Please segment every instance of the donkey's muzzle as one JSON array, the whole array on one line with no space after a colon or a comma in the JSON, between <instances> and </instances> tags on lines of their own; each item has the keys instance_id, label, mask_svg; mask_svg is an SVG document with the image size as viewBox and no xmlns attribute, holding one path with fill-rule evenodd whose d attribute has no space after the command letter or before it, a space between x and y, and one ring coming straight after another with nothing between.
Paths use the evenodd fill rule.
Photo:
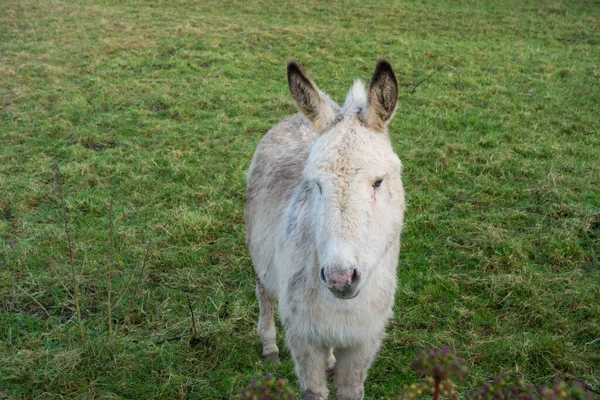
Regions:
<instances>
[{"instance_id":1,"label":"donkey's muzzle","mask_svg":"<svg viewBox=\"0 0 600 400\"><path fill-rule=\"evenodd\" d=\"M358 267L346 268L329 268L325 267L320 269L320 276L322 281L325 285L332 293L335 296L341 299L349 299L355 297L358 293L358 286L361 279L361 275Z\"/></svg>"}]
</instances>

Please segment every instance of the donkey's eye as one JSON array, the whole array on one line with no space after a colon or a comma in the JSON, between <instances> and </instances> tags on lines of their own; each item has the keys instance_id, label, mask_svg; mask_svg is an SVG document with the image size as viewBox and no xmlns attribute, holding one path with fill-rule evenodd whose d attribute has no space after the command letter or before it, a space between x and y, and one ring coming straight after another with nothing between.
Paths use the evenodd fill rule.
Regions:
<instances>
[{"instance_id":1,"label":"donkey's eye","mask_svg":"<svg viewBox=\"0 0 600 400\"><path fill-rule=\"evenodd\" d=\"M372 185L374 189L376 189L380 187L383 181L383 179L378 179L372 184L374 185Z\"/></svg>"},{"instance_id":2,"label":"donkey's eye","mask_svg":"<svg viewBox=\"0 0 600 400\"><path fill-rule=\"evenodd\" d=\"M317 182L315 182L317 187L318 187L319 193L322 194L322 189L321 185Z\"/></svg>"}]
</instances>

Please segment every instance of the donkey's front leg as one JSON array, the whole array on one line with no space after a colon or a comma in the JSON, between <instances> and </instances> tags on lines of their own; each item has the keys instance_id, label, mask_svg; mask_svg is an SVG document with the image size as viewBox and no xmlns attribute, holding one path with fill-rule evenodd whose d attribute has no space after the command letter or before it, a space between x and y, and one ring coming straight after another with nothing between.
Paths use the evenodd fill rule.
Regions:
<instances>
[{"instance_id":1,"label":"donkey's front leg","mask_svg":"<svg viewBox=\"0 0 600 400\"><path fill-rule=\"evenodd\" d=\"M335 372L335 364L336 360L333 353L333 347L329 347L325 348L325 359L326 371L327 379L329 380L333 379Z\"/></svg>"},{"instance_id":2,"label":"donkey's front leg","mask_svg":"<svg viewBox=\"0 0 600 400\"><path fill-rule=\"evenodd\" d=\"M322 347L318 347L303 339L298 338L288 334L287 339L295 364L296 373L298 377L301 391L301 396L302 400L327 400L328 394L326 372L326 361Z\"/></svg>"},{"instance_id":3,"label":"donkey's front leg","mask_svg":"<svg viewBox=\"0 0 600 400\"><path fill-rule=\"evenodd\" d=\"M359 400L363 399L364 393L364 382L366 378L368 370L381 344L380 339L352 347L336 349L336 362L334 383L335 387L336 400Z\"/></svg>"}]
</instances>

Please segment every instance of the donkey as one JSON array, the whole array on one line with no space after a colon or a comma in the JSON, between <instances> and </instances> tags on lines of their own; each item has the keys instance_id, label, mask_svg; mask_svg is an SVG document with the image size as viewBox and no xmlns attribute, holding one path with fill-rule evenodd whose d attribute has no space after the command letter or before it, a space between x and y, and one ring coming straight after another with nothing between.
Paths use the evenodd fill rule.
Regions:
<instances>
[{"instance_id":1,"label":"donkey","mask_svg":"<svg viewBox=\"0 0 600 400\"><path fill-rule=\"evenodd\" d=\"M256 292L260 308L258 331L263 343L263 356L270 361L279 362L274 313L276 299L288 346L293 357L303 400L328 399L327 376L333 376L336 399L349 400L362 399L367 372L379 348L385 333L385 325L391 316L397 282L397 268L405 205L404 192L400 176L402 165L392 148L388 135L388 126L394 114L398 96L398 84L391 66L386 60L379 60L367 92L360 79L355 82L341 107L318 89L296 61L289 62L287 69L289 89L300 113L282 120L266 133L255 152L247 175L246 238L256 273Z\"/></svg>"}]
</instances>

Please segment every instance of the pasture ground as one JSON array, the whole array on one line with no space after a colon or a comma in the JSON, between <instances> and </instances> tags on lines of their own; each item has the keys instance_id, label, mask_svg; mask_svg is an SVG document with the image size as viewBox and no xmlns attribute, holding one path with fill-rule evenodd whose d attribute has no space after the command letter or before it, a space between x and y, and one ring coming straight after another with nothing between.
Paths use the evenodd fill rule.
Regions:
<instances>
[{"instance_id":1,"label":"pasture ground","mask_svg":"<svg viewBox=\"0 0 600 400\"><path fill-rule=\"evenodd\" d=\"M251 263L244 245L244 174L260 137L278 120L296 111L286 86L286 61L296 57L321 88L341 102L356 76L368 81L378 58L385 57L394 64L401 87L399 107L391 129L391 139L404 164L404 179L409 203L401 255L395 317L366 385L366 399L396 398L404 386L416 380L409 365L418 348L449 345L468 361L473 373L460 387L462 394L501 372L520 373L533 384L546 384L568 372L600 387L600 5L594 1L438 1L284 2L274 1L2 0L0 18L0 398L160 398L231 399L254 379L271 372L296 384L289 352L283 350L281 367L260 360L261 343L254 330L258 314ZM52 170L55 161L60 166L69 217L86 343L79 336L63 221ZM107 272L112 275L113 336L107 330ZM114 264L109 261L109 199L114 209ZM188 298L195 315L196 334L192 330ZM412 92L413 86L442 66L440 70ZM147 241L151 241L146 265L142 267Z\"/></svg>"}]
</instances>

